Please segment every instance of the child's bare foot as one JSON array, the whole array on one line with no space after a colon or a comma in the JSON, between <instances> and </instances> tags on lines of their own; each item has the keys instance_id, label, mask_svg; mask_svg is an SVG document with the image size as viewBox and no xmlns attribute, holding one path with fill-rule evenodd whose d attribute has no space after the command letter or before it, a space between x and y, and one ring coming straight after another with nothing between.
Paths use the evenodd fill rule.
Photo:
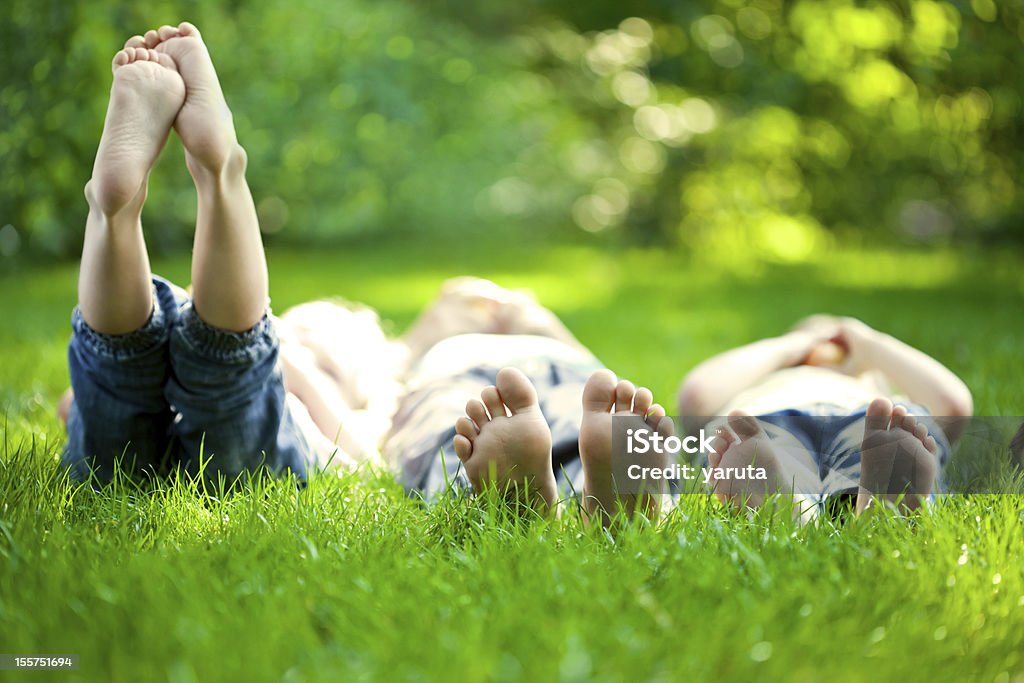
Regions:
<instances>
[{"instance_id":1,"label":"child's bare foot","mask_svg":"<svg viewBox=\"0 0 1024 683\"><path fill-rule=\"evenodd\" d=\"M599 514L603 524L607 524L620 505L629 517L639 508L648 518L656 518L662 503L657 494L664 491L653 491L648 494L626 495L618 493L614 473L613 458L619 455L625 458L625 453L616 454L617 444L613 443L613 417L625 418L636 425L625 425L625 429L655 430L663 437L671 436L674 430L663 407L653 403L653 396L647 388L638 389L627 380L618 381L615 375L607 370L598 370L588 379L583 392L583 416L580 429L579 446L584 475L584 512L591 518ZM667 454L662 454L660 466L668 465Z\"/></svg>"},{"instance_id":2,"label":"child's bare foot","mask_svg":"<svg viewBox=\"0 0 1024 683\"><path fill-rule=\"evenodd\" d=\"M73 390L69 387L62 395L57 406L57 414L62 423L67 430L71 407L74 399Z\"/></svg>"},{"instance_id":3,"label":"child's bare foot","mask_svg":"<svg viewBox=\"0 0 1024 683\"><path fill-rule=\"evenodd\" d=\"M135 36L126 43L126 47L147 47L170 56L177 65L186 87L185 102L173 125L185 146L187 163L194 173L198 168L215 172L223 169L238 148L232 116L225 99L211 58L197 28L190 23L184 22L176 27L165 25L156 30L150 30L143 36Z\"/></svg>"},{"instance_id":4,"label":"child's bare foot","mask_svg":"<svg viewBox=\"0 0 1024 683\"><path fill-rule=\"evenodd\" d=\"M869 405L865 420L865 432L861 450L861 471L857 507L858 512L865 510L876 497L895 504L898 500L906 509L916 509L921 505L922 497L931 493L934 485L937 467L937 445L926 426L908 414L904 406L894 406L888 398L877 398Z\"/></svg>"},{"instance_id":5,"label":"child's bare foot","mask_svg":"<svg viewBox=\"0 0 1024 683\"><path fill-rule=\"evenodd\" d=\"M87 194L94 207L106 215L113 215L128 207L141 211L145 197L148 175L167 139L171 126L184 101L185 86L170 56L149 49L128 47L118 52L112 61L113 79L110 99L91 180L87 187Z\"/></svg>"},{"instance_id":6,"label":"child's bare foot","mask_svg":"<svg viewBox=\"0 0 1024 683\"><path fill-rule=\"evenodd\" d=\"M469 401L466 407L467 417L460 417L456 424L455 451L463 463L475 491L479 492L493 484L503 493L512 493L532 504L543 508L553 506L557 499L557 489L551 463L552 440L550 430L538 404L536 390L524 374L514 368L505 368L498 372L495 386L484 388L480 398Z\"/></svg>"},{"instance_id":7,"label":"child's bare foot","mask_svg":"<svg viewBox=\"0 0 1024 683\"><path fill-rule=\"evenodd\" d=\"M710 454L709 461L713 476L711 480L716 497L723 503L759 509L772 494L793 494L793 484L770 440L757 419L741 411L733 411L729 416L729 427L732 431L721 429L711 443L715 453Z\"/></svg>"}]
</instances>

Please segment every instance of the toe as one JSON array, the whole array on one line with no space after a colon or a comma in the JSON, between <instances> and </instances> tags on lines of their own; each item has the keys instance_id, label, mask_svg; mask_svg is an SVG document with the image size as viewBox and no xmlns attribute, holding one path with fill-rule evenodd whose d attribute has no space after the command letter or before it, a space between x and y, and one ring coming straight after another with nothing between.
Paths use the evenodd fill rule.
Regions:
<instances>
[{"instance_id":1,"label":"toe","mask_svg":"<svg viewBox=\"0 0 1024 683\"><path fill-rule=\"evenodd\" d=\"M938 449L936 440L929 434L923 441L925 448L933 455L938 455Z\"/></svg>"},{"instance_id":2,"label":"toe","mask_svg":"<svg viewBox=\"0 0 1024 683\"><path fill-rule=\"evenodd\" d=\"M499 371L496 380L497 390L502 400L513 415L523 411L531 410L537 408L538 400L535 388L526 376L520 371L514 368L506 367Z\"/></svg>"},{"instance_id":3,"label":"toe","mask_svg":"<svg viewBox=\"0 0 1024 683\"><path fill-rule=\"evenodd\" d=\"M891 401L887 398L881 397L872 401L868 407L866 413L866 428L873 431L884 430L887 428L892 415L893 405Z\"/></svg>"},{"instance_id":4,"label":"toe","mask_svg":"<svg viewBox=\"0 0 1024 683\"><path fill-rule=\"evenodd\" d=\"M199 30L192 24L189 22L183 22L179 24L178 29L182 36L190 36L199 38L200 34Z\"/></svg>"},{"instance_id":5,"label":"toe","mask_svg":"<svg viewBox=\"0 0 1024 683\"><path fill-rule=\"evenodd\" d=\"M177 27L173 27L169 25L163 25L157 31L159 39L165 41L178 36L179 32Z\"/></svg>"},{"instance_id":6,"label":"toe","mask_svg":"<svg viewBox=\"0 0 1024 683\"><path fill-rule=\"evenodd\" d=\"M486 407L492 419L506 416L506 412L499 393L495 386L490 386L481 391L481 399Z\"/></svg>"},{"instance_id":7,"label":"toe","mask_svg":"<svg viewBox=\"0 0 1024 683\"><path fill-rule=\"evenodd\" d=\"M723 428L719 428L714 438L711 443L712 452L708 454L709 459L709 463L713 468L717 468L721 461L722 457L728 448L736 441L736 437L730 432Z\"/></svg>"},{"instance_id":8,"label":"toe","mask_svg":"<svg viewBox=\"0 0 1024 683\"><path fill-rule=\"evenodd\" d=\"M647 424L652 428L657 429L661 420L666 416L666 410L659 404L655 404L647 409L644 414Z\"/></svg>"},{"instance_id":9,"label":"toe","mask_svg":"<svg viewBox=\"0 0 1024 683\"><path fill-rule=\"evenodd\" d=\"M729 414L729 426L741 440L745 441L750 438L759 437L765 437L766 435L757 419L742 411L734 411Z\"/></svg>"},{"instance_id":10,"label":"toe","mask_svg":"<svg viewBox=\"0 0 1024 683\"><path fill-rule=\"evenodd\" d=\"M483 402L477 399L471 399L466 406L466 413L471 420L480 428L490 420Z\"/></svg>"},{"instance_id":11,"label":"toe","mask_svg":"<svg viewBox=\"0 0 1024 683\"><path fill-rule=\"evenodd\" d=\"M915 417L908 414L903 420L901 424L901 428L905 431L911 434L915 434L918 424Z\"/></svg>"},{"instance_id":12,"label":"toe","mask_svg":"<svg viewBox=\"0 0 1024 683\"><path fill-rule=\"evenodd\" d=\"M927 438L929 434L927 426L922 422L917 424L916 428L914 430L914 434L917 438L923 442Z\"/></svg>"},{"instance_id":13,"label":"toe","mask_svg":"<svg viewBox=\"0 0 1024 683\"><path fill-rule=\"evenodd\" d=\"M644 386L636 391L633 402L633 412L637 415L646 417L650 412L653 401L653 395L651 391Z\"/></svg>"},{"instance_id":14,"label":"toe","mask_svg":"<svg viewBox=\"0 0 1024 683\"><path fill-rule=\"evenodd\" d=\"M455 436L453 444L457 455L464 464L471 458L473 446L469 439L460 434Z\"/></svg>"},{"instance_id":15,"label":"toe","mask_svg":"<svg viewBox=\"0 0 1024 683\"><path fill-rule=\"evenodd\" d=\"M673 422L670 418L666 417L664 409L660 405L656 405L650 419L655 419L654 427L663 438L667 438L675 435L675 427Z\"/></svg>"},{"instance_id":16,"label":"toe","mask_svg":"<svg viewBox=\"0 0 1024 683\"><path fill-rule=\"evenodd\" d=\"M633 400L636 390L635 386L628 380L621 380L616 387L615 392L615 412L630 412L632 408Z\"/></svg>"},{"instance_id":17,"label":"toe","mask_svg":"<svg viewBox=\"0 0 1024 683\"><path fill-rule=\"evenodd\" d=\"M456 433L471 441L473 441L479 433L474 421L468 417L464 416L458 418L455 425Z\"/></svg>"},{"instance_id":18,"label":"toe","mask_svg":"<svg viewBox=\"0 0 1024 683\"><path fill-rule=\"evenodd\" d=\"M585 386L582 397L583 409L588 412L609 412L614 404L615 396L616 377L610 370L599 370L592 374Z\"/></svg>"},{"instance_id":19,"label":"toe","mask_svg":"<svg viewBox=\"0 0 1024 683\"><path fill-rule=\"evenodd\" d=\"M148 30L144 36L145 47L152 48L159 44L160 40L158 33L154 30Z\"/></svg>"},{"instance_id":20,"label":"toe","mask_svg":"<svg viewBox=\"0 0 1024 683\"><path fill-rule=\"evenodd\" d=\"M904 419L907 417L908 413L907 408L902 405L896 405L893 409L890 425L890 429L896 429L901 427Z\"/></svg>"},{"instance_id":21,"label":"toe","mask_svg":"<svg viewBox=\"0 0 1024 683\"><path fill-rule=\"evenodd\" d=\"M112 63L113 69L127 64L130 62L130 56L126 50L121 50L115 54Z\"/></svg>"},{"instance_id":22,"label":"toe","mask_svg":"<svg viewBox=\"0 0 1024 683\"><path fill-rule=\"evenodd\" d=\"M139 35L135 35L128 39L123 47L128 48L145 47L145 40L143 36Z\"/></svg>"}]
</instances>

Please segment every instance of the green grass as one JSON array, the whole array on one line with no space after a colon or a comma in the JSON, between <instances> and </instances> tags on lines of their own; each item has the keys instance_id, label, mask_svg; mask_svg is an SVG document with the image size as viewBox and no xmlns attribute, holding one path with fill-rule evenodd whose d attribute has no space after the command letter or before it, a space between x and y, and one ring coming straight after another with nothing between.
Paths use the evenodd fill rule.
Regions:
<instances>
[{"instance_id":1,"label":"green grass","mask_svg":"<svg viewBox=\"0 0 1024 683\"><path fill-rule=\"evenodd\" d=\"M392 481L363 474L317 478L299 494L289 482L257 483L230 497L199 493L173 480L144 490L119 487L96 493L71 486L55 472L62 436L51 407L67 382L64 360L76 271L74 266L27 269L0 279L0 429L0 652L81 654L80 671L32 675L33 680L464 680L933 680L1024 681L1024 501L1011 496L960 497L910 521L889 516L798 528L769 519L731 516L703 498L691 497L657 529L635 525L612 537L584 527L572 513L558 521L523 522L479 502L452 498L427 509L404 497ZM783 266L717 255L688 258L659 251L606 252L587 248L443 252L420 248L309 253L271 251L272 293L276 310L316 296L338 295L372 304L400 332L448 275L474 272L512 286L531 286L613 370L649 386L668 403L683 372L714 351L785 330L797 317L821 310L856 315L939 357L969 382L979 415L1021 415L1020 349L1024 347L1020 255L867 251L820 254L812 262ZM187 281L186 259L156 262L158 272ZM31 676L5 672L10 681Z\"/></svg>"}]
</instances>

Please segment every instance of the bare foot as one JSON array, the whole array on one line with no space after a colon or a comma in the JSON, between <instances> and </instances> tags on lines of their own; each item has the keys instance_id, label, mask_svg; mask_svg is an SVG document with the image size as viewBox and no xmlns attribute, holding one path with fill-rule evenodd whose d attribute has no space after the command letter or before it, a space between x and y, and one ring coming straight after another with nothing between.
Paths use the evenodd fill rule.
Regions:
<instances>
[{"instance_id":1,"label":"bare foot","mask_svg":"<svg viewBox=\"0 0 1024 683\"><path fill-rule=\"evenodd\" d=\"M627 380L618 381L615 375L607 370L598 370L588 379L583 392L583 416L580 429L579 446L584 475L584 511L590 519L599 514L603 524L607 525L620 506L629 517L639 508L650 520L656 518L661 508L660 490L646 494L618 494L613 459L616 455L626 457L625 453L616 453L617 445L613 443L613 417L629 420L629 424L616 426L640 430L655 430L663 437L671 436L674 430L662 406L654 404L651 392L645 388L638 389ZM663 455L661 466L667 465L667 455Z\"/></svg>"},{"instance_id":2,"label":"bare foot","mask_svg":"<svg viewBox=\"0 0 1024 683\"><path fill-rule=\"evenodd\" d=\"M184 102L185 86L173 60L167 55L149 49L128 47L118 52L112 62L113 78L110 100L87 194L96 209L107 215L113 215L126 208L140 211L145 199L148 175L166 141L172 124Z\"/></svg>"},{"instance_id":3,"label":"bare foot","mask_svg":"<svg viewBox=\"0 0 1024 683\"><path fill-rule=\"evenodd\" d=\"M186 86L185 102L173 124L186 149L186 160L193 173L200 169L216 172L224 168L238 148L232 116L225 99L211 58L197 28L190 23L184 22L175 27L165 25L156 30L150 30L143 36L134 36L126 43L126 47L147 47L170 56L177 65Z\"/></svg>"},{"instance_id":4,"label":"bare foot","mask_svg":"<svg viewBox=\"0 0 1024 683\"><path fill-rule=\"evenodd\" d=\"M937 445L926 426L908 414L904 406L894 406L888 398L877 398L868 406L865 422L865 432L861 450L861 464L860 487L857 500L857 512L863 512L877 498L892 503L900 503L904 508L912 510L921 506L922 497L932 493L937 469Z\"/></svg>"},{"instance_id":5,"label":"bare foot","mask_svg":"<svg viewBox=\"0 0 1024 683\"><path fill-rule=\"evenodd\" d=\"M70 414L70 410L74 399L73 390L69 387L62 395L57 406L57 415L67 430L67 427Z\"/></svg>"},{"instance_id":6,"label":"bare foot","mask_svg":"<svg viewBox=\"0 0 1024 683\"><path fill-rule=\"evenodd\" d=\"M738 507L760 508L769 496L776 494L788 495L793 493L793 483L767 435L757 419L741 411L733 411L729 416L729 427L732 431L721 429L711 443L715 453L709 455L709 464L714 475L711 480L716 497L723 503Z\"/></svg>"},{"instance_id":7,"label":"bare foot","mask_svg":"<svg viewBox=\"0 0 1024 683\"><path fill-rule=\"evenodd\" d=\"M497 374L496 385L483 390L481 398L468 401L466 408L467 417L460 417L456 424L455 451L464 465L475 491L480 492L490 485L540 508L550 508L557 501L557 489L551 463L552 440L550 430L538 404L536 390L524 374L514 368L504 368Z\"/></svg>"}]
</instances>

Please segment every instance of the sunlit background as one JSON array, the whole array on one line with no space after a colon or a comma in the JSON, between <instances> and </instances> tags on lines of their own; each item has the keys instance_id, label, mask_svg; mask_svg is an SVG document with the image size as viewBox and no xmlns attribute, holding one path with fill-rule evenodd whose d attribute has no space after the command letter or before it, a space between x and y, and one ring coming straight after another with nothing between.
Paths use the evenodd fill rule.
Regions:
<instances>
[{"instance_id":1,"label":"sunlit background","mask_svg":"<svg viewBox=\"0 0 1024 683\"><path fill-rule=\"evenodd\" d=\"M9 0L0 9L0 265L31 256L74 256L80 247L85 211L81 188L89 176L108 94L110 57L130 34L187 18L204 30L251 161L249 171L263 230L269 243L313 245L368 239L439 242L489 238L545 243L600 242L751 255L768 261L799 262L829 245L1007 243L1024 241L1022 196L1024 3L986 0L884 2L746 0L471 3L399 0L298 0L123 3ZM150 248L163 253L188 248L195 208L191 185L175 140L155 171L145 217Z\"/></svg>"}]
</instances>

